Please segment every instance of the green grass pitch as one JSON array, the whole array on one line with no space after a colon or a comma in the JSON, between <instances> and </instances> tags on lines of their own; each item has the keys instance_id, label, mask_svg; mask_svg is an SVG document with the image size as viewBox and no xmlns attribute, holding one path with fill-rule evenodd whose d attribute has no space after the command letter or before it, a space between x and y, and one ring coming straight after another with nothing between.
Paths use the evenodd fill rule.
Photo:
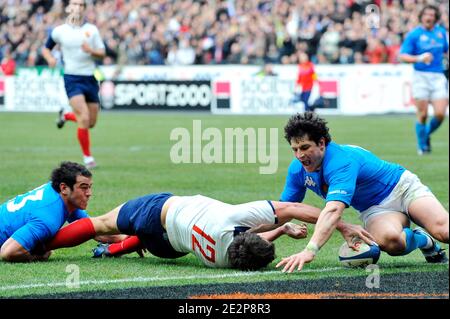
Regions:
<instances>
[{"instance_id":1,"label":"green grass pitch","mask_svg":"<svg viewBox=\"0 0 450 319\"><path fill-rule=\"evenodd\" d=\"M289 116L217 116L199 113L150 113L102 112L99 117L98 125L91 131L92 151L100 167L94 171L94 193L88 208L92 216L103 214L125 201L147 193L168 191L178 195L203 194L232 204L263 199L278 199L283 188L285 175L293 155L283 136L283 128ZM134 254L120 258L97 260L91 259L91 250L96 244L93 240L75 248L56 250L47 263L9 264L0 262L0 297L63 292L150 286L260 281L364 275L365 271L339 268L337 251L344 239L335 233L313 263L305 266L303 272L287 275L275 270L274 265L284 256L300 251L308 241L280 238L276 243L277 259L263 272L245 273L228 270L208 269L190 255L174 261L167 261L148 255L143 259ZM46 182L53 167L63 160L81 161L81 153L76 138L75 123L67 123L61 131L55 128L55 114L0 113L0 203ZM448 211L449 204L449 164L448 121L433 135L431 156L416 156L414 130L415 117L411 115L384 115L359 117L327 116L333 140L339 143L359 145L372 151L383 159L399 163L419 175L423 183L429 186ZM170 159L170 151L175 142L169 139L171 131L177 127L192 130L193 120L202 120L202 128L214 127L223 132L225 128L278 128L278 171L273 175L259 175L260 163L230 164L173 164ZM382 253L379 263L381 273L444 270L449 265L428 265L418 250L407 256L394 258ZM70 287L73 264L79 269L80 288ZM304 202L320 207L324 204L316 195L309 192ZM343 216L346 221L359 222L357 212L348 208ZM314 227L309 227L310 235Z\"/></svg>"}]
</instances>

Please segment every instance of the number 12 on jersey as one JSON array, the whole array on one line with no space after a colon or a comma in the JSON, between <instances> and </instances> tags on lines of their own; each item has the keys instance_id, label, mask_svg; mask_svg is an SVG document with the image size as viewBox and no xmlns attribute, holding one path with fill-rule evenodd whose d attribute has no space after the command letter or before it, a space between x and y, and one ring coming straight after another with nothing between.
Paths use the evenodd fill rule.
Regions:
<instances>
[{"instance_id":1,"label":"number 12 on jersey","mask_svg":"<svg viewBox=\"0 0 450 319\"><path fill-rule=\"evenodd\" d=\"M204 257L209 261L213 263L215 263L215 256L216 254L214 246L216 242L207 234L203 232L200 228L195 225L193 226L192 241L192 249L194 250L197 248ZM197 236L200 236L207 240L205 241L201 240L205 243L206 247L205 246L207 252L208 250L209 254L208 256L204 249L201 245L200 242L197 238ZM207 243L209 242L210 244Z\"/></svg>"}]
</instances>

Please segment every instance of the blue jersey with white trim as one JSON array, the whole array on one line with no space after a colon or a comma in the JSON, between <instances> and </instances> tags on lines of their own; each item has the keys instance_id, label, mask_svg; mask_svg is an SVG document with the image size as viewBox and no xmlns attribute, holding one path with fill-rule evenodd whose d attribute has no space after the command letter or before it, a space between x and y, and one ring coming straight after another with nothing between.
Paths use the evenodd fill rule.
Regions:
<instances>
[{"instance_id":1,"label":"blue jersey with white trim","mask_svg":"<svg viewBox=\"0 0 450 319\"><path fill-rule=\"evenodd\" d=\"M418 71L439 73L443 73L443 56L449 49L447 40L446 31L443 27L437 25L431 30L426 30L423 26L419 26L410 31L405 38L400 50L400 54L419 55L428 52L434 56L430 64L420 62L414 63L414 69Z\"/></svg>"},{"instance_id":2,"label":"blue jersey with white trim","mask_svg":"<svg viewBox=\"0 0 450 319\"><path fill-rule=\"evenodd\" d=\"M50 50L57 44L60 44L64 62L64 74L89 76L94 74L96 66L95 61L91 54L84 51L82 47L83 42L86 42L92 49L106 49L100 35L98 28L94 25L89 23L85 23L81 26L75 26L67 24L59 25L53 29L46 43L46 47Z\"/></svg>"},{"instance_id":3,"label":"blue jersey with white trim","mask_svg":"<svg viewBox=\"0 0 450 319\"><path fill-rule=\"evenodd\" d=\"M10 237L17 241L23 248L30 252L37 244L41 244L52 238L66 221L71 222L81 218L88 217L86 211L78 209L69 214L59 193L54 190L49 182L27 193L18 196L4 203L0 207L0 246Z\"/></svg>"},{"instance_id":4,"label":"blue jersey with white trim","mask_svg":"<svg viewBox=\"0 0 450 319\"><path fill-rule=\"evenodd\" d=\"M326 148L322 166L318 171L310 173L305 170L299 160L295 158L291 163L289 167L284 190L281 195L281 201L299 202L303 201L307 189L311 190L327 201L341 201L347 206L351 206L359 211L363 211L371 206L378 204L388 196L396 185L405 169L400 165L383 161L370 152L360 147L351 145L339 145L331 141Z\"/></svg>"}]
</instances>

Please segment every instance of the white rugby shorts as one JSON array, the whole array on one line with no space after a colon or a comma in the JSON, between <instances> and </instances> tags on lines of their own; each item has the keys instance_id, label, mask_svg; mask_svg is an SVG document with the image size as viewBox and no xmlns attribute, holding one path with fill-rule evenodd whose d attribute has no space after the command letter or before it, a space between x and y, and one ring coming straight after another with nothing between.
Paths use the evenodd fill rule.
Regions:
<instances>
[{"instance_id":1,"label":"white rugby shorts","mask_svg":"<svg viewBox=\"0 0 450 319\"><path fill-rule=\"evenodd\" d=\"M422 184L418 176L406 170L401 176L397 184L392 191L382 202L377 205L374 205L365 210L360 213L360 218L364 224L364 228L366 226L369 219L378 215L390 212L399 212L404 214L410 218L409 215L408 208L413 201L419 198L429 196L434 197L434 195L428 187Z\"/></svg>"},{"instance_id":2,"label":"white rugby shorts","mask_svg":"<svg viewBox=\"0 0 450 319\"><path fill-rule=\"evenodd\" d=\"M448 98L448 82L446 78L443 73L428 72L414 71L413 78L412 87L412 91L414 99L431 101L441 99Z\"/></svg>"}]
</instances>

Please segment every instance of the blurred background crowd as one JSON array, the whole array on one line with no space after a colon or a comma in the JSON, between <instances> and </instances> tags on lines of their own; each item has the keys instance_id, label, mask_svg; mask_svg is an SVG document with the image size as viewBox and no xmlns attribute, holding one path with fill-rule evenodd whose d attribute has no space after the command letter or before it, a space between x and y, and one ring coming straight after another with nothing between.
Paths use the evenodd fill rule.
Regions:
<instances>
[{"instance_id":1,"label":"blurred background crowd","mask_svg":"<svg viewBox=\"0 0 450 319\"><path fill-rule=\"evenodd\" d=\"M312 62L319 64L386 63L398 63L397 56L402 40L408 31L418 24L418 13L427 0L380 0L376 1L354 0L215 0L210 1L196 0L87 0L86 20L98 27L107 49L107 56L101 64L156 65L230 64L295 64L300 50L308 53ZM64 8L69 0L0 0L0 56L3 72L7 73L19 66L47 65L41 55L41 51L53 27L64 22L65 17ZM442 11L441 24L449 31L448 1L432 1ZM380 10L380 19L368 22L367 13L374 3ZM53 50L57 57L62 58L59 50Z\"/></svg>"}]
</instances>

